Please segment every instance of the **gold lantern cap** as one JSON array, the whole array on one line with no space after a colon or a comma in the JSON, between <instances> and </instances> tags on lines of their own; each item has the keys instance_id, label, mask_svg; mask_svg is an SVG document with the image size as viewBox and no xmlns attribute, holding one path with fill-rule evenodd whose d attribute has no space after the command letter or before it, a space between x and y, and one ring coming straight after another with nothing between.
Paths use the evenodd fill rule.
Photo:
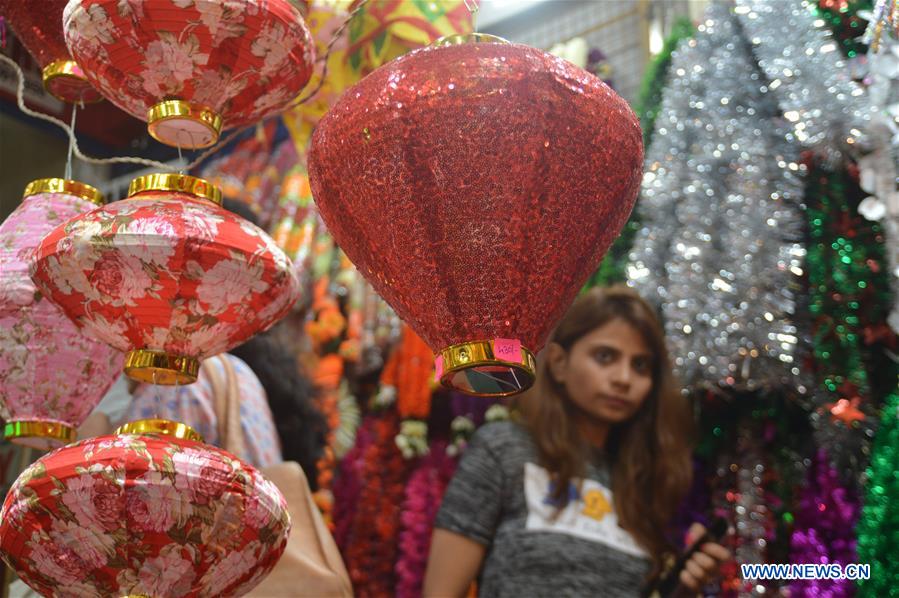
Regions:
<instances>
[{"instance_id":1,"label":"gold lantern cap","mask_svg":"<svg viewBox=\"0 0 899 598\"><path fill-rule=\"evenodd\" d=\"M222 194L221 189L205 179L177 173L156 173L134 178L129 186L128 197L131 198L145 192L154 191L166 191L182 193L210 201L218 205L222 205Z\"/></svg>"},{"instance_id":2,"label":"gold lantern cap","mask_svg":"<svg viewBox=\"0 0 899 598\"><path fill-rule=\"evenodd\" d=\"M15 420L6 422L4 429L4 437L17 444L41 450L47 450L71 443L76 439L76 430L72 426L59 422L31 420Z\"/></svg>"},{"instance_id":3,"label":"gold lantern cap","mask_svg":"<svg viewBox=\"0 0 899 598\"><path fill-rule=\"evenodd\" d=\"M515 340L503 339L470 341L450 346L440 351L437 355L436 363L438 380L445 387L474 396L487 397L504 397L521 393L532 386L536 376L536 360L534 354ZM498 354L508 349L508 358L500 358Z\"/></svg>"},{"instance_id":4,"label":"gold lantern cap","mask_svg":"<svg viewBox=\"0 0 899 598\"><path fill-rule=\"evenodd\" d=\"M74 60L63 58L54 61L46 65L42 70L42 81L46 90L59 100L70 103L94 103L102 101L103 97L93 88L80 67Z\"/></svg>"},{"instance_id":5,"label":"gold lantern cap","mask_svg":"<svg viewBox=\"0 0 899 598\"><path fill-rule=\"evenodd\" d=\"M36 194L45 193L63 193L72 195L100 206L104 205L105 201L103 194L93 186L75 180L60 178L46 178L35 180L29 183L26 187L23 194L23 199Z\"/></svg>"},{"instance_id":6,"label":"gold lantern cap","mask_svg":"<svg viewBox=\"0 0 899 598\"><path fill-rule=\"evenodd\" d=\"M201 434L186 424L170 420L155 418L131 421L122 425L115 430L115 434L120 435L126 434L133 435L160 435L169 436L180 439L193 441L202 443L205 442Z\"/></svg>"},{"instance_id":7,"label":"gold lantern cap","mask_svg":"<svg viewBox=\"0 0 899 598\"><path fill-rule=\"evenodd\" d=\"M199 149L209 147L218 141L224 120L220 114L204 106L198 106L179 99L168 99L155 104L149 108L147 115L148 132L157 140L169 146L191 149Z\"/></svg>"},{"instance_id":8,"label":"gold lantern cap","mask_svg":"<svg viewBox=\"0 0 899 598\"><path fill-rule=\"evenodd\" d=\"M163 385L184 385L194 383L197 379L200 361L195 357L176 355L163 351L144 349L130 351L126 356L124 368L125 374L134 381Z\"/></svg>"},{"instance_id":9,"label":"gold lantern cap","mask_svg":"<svg viewBox=\"0 0 899 598\"><path fill-rule=\"evenodd\" d=\"M440 37L429 45L436 47L477 43L490 43L511 44L510 41L498 36L482 33L473 32L469 33L454 34Z\"/></svg>"}]
</instances>

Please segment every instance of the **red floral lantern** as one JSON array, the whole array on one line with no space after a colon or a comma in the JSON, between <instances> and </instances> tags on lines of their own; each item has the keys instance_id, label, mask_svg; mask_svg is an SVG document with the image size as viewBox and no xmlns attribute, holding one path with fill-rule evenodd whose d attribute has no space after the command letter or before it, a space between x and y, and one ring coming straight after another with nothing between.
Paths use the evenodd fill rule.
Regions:
<instances>
[{"instance_id":1,"label":"red floral lantern","mask_svg":"<svg viewBox=\"0 0 899 598\"><path fill-rule=\"evenodd\" d=\"M145 0L141 2L123 2L119 0L70 0L64 14L63 26L68 47L95 87L114 104L139 119L147 121L150 134L163 143L184 148L208 147L216 142L223 125L227 128L252 123L284 108L301 91L313 72L314 43L301 15L289 0L244 0L236 3L219 0Z\"/></svg>"},{"instance_id":2,"label":"red floral lantern","mask_svg":"<svg viewBox=\"0 0 899 598\"><path fill-rule=\"evenodd\" d=\"M201 359L230 349L260 331L265 330L286 314L298 298L299 286L289 260L268 235L253 224L220 207L221 191L202 179L176 174L157 174L138 178L131 182L128 199L114 203L67 222L47 235L35 253L31 274L39 289L85 330L119 350L126 351L125 373L136 380L161 384L181 384L195 382Z\"/></svg>"},{"instance_id":3,"label":"red floral lantern","mask_svg":"<svg viewBox=\"0 0 899 598\"><path fill-rule=\"evenodd\" d=\"M42 75L44 86L52 95L65 102L77 103L81 102L88 103L100 101L102 97L91 85L78 65L70 56L63 37L62 16L67 0L0 0L0 13L9 19L17 37L42 68Z\"/></svg>"},{"instance_id":4,"label":"red floral lantern","mask_svg":"<svg viewBox=\"0 0 899 598\"><path fill-rule=\"evenodd\" d=\"M319 124L313 136L309 168L312 190L322 216L337 242L372 285L437 353L437 375L443 384L475 395L502 396L520 392L534 381L534 355L627 220L635 200L641 176L642 144L639 123L627 103L598 78L564 60L523 45L503 43L459 43L471 38L454 38L408 54L380 68L348 90Z\"/></svg>"},{"instance_id":5,"label":"red floral lantern","mask_svg":"<svg viewBox=\"0 0 899 598\"><path fill-rule=\"evenodd\" d=\"M76 181L60 179L40 179L32 182L26 187L22 203L0 226L0 414L5 422L4 436L16 442L44 450L73 441L76 429L100 401L121 370L123 354L83 333L51 302L41 296L28 274L31 253L47 233L69 219L90 211L103 203L101 194L94 188Z\"/></svg>"},{"instance_id":6,"label":"red floral lantern","mask_svg":"<svg viewBox=\"0 0 899 598\"><path fill-rule=\"evenodd\" d=\"M162 420L144 420L125 425L114 435L93 438L61 448L42 457L21 474L6 497L0 517L0 555L24 582L45 596L144 596L154 598L243 595L262 581L282 555L291 528L285 500L279 490L256 469L223 450L202 443L202 439L189 427Z\"/></svg>"}]
</instances>

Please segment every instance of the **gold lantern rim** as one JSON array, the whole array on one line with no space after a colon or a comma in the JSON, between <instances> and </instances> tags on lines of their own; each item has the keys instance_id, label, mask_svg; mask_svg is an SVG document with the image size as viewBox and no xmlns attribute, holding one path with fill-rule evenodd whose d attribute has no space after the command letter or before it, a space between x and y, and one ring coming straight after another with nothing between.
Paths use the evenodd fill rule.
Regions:
<instances>
[{"instance_id":1,"label":"gold lantern rim","mask_svg":"<svg viewBox=\"0 0 899 598\"><path fill-rule=\"evenodd\" d=\"M437 353L438 364L442 359L443 370L438 382L445 387L478 397L508 397L523 392L532 386L536 377L536 358L530 350L522 346L519 359L512 361L498 358L495 353L495 340L475 340L448 346Z\"/></svg>"},{"instance_id":2,"label":"gold lantern rim","mask_svg":"<svg viewBox=\"0 0 899 598\"><path fill-rule=\"evenodd\" d=\"M135 435L161 435L173 437L179 439L205 443L204 437L190 426L180 422L158 418L151 418L132 421L119 426L115 431L115 434L120 435L126 434Z\"/></svg>"},{"instance_id":3,"label":"gold lantern rim","mask_svg":"<svg viewBox=\"0 0 899 598\"><path fill-rule=\"evenodd\" d=\"M222 192L220 188L205 179L177 173L155 173L134 178L129 185L128 198L132 198L142 193L152 191L170 191L182 193L210 201L220 206L222 205Z\"/></svg>"},{"instance_id":4,"label":"gold lantern rim","mask_svg":"<svg viewBox=\"0 0 899 598\"><path fill-rule=\"evenodd\" d=\"M489 34L473 32L467 33L453 34L441 37L430 44L433 47L438 47L469 44L476 43L490 43L509 44L513 43L504 38Z\"/></svg>"},{"instance_id":5,"label":"gold lantern rim","mask_svg":"<svg viewBox=\"0 0 899 598\"><path fill-rule=\"evenodd\" d=\"M147 110L147 125L148 131L153 138L160 142L170 146L191 149L200 149L212 146L217 142L220 136L223 124L223 116L208 107L195 105L181 99L170 99L156 103ZM188 134L186 139L177 135L176 131L166 126L174 124L177 128L179 122L199 125L203 131L199 137Z\"/></svg>"},{"instance_id":6,"label":"gold lantern rim","mask_svg":"<svg viewBox=\"0 0 899 598\"><path fill-rule=\"evenodd\" d=\"M66 424L59 422L52 422L33 420L13 420L5 423L4 430L4 437L14 441L19 439L34 438L53 440L66 444L73 442L77 437L75 428Z\"/></svg>"},{"instance_id":7,"label":"gold lantern rim","mask_svg":"<svg viewBox=\"0 0 899 598\"><path fill-rule=\"evenodd\" d=\"M99 206L105 205L105 199L103 195L99 190L92 186L75 180L60 178L45 178L32 181L24 188L23 199L41 193L64 193L72 195Z\"/></svg>"},{"instance_id":8,"label":"gold lantern rim","mask_svg":"<svg viewBox=\"0 0 899 598\"><path fill-rule=\"evenodd\" d=\"M177 355L157 350L140 349L130 351L126 356L124 368L125 375L134 380L140 382L163 385L186 385L196 382L199 371L200 361L195 357Z\"/></svg>"},{"instance_id":9,"label":"gold lantern rim","mask_svg":"<svg viewBox=\"0 0 899 598\"><path fill-rule=\"evenodd\" d=\"M59 100L70 103L96 103L102 101L103 97L92 87L81 68L74 60L63 58L54 61L46 65L42 70L42 81L45 89ZM74 93L70 95L61 91L67 88L58 89L56 82L65 82Z\"/></svg>"}]
</instances>

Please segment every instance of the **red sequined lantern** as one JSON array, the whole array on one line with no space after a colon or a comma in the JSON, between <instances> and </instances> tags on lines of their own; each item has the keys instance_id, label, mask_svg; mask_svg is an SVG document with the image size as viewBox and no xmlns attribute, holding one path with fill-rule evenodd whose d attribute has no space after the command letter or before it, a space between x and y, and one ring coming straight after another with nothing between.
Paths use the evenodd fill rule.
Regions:
<instances>
[{"instance_id":1,"label":"red sequined lantern","mask_svg":"<svg viewBox=\"0 0 899 598\"><path fill-rule=\"evenodd\" d=\"M255 122L284 108L300 91L312 75L315 45L299 11L289 0L243 0L235 3L218 0L144 0L140 2L123 2L119 0L70 0L64 14L63 26L68 47L92 83L111 102L139 119L147 121L149 132L160 142L185 148L208 147L216 142L222 127L235 127Z\"/></svg>"},{"instance_id":2,"label":"red sequined lantern","mask_svg":"<svg viewBox=\"0 0 899 598\"><path fill-rule=\"evenodd\" d=\"M475 395L500 396L517 393L533 383L535 353L628 219L638 190L643 162L640 124L626 102L596 77L566 61L530 47L504 43L460 43L456 37L406 55L378 69L349 90L322 120L313 135L309 169L314 197L328 228L351 260L395 310L438 353L437 374L444 384Z\"/></svg>"},{"instance_id":3,"label":"red sequined lantern","mask_svg":"<svg viewBox=\"0 0 899 598\"><path fill-rule=\"evenodd\" d=\"M68 0L0 0L0 13L9 19L17 37L42 68L42 76L45 87L52 95L65 102L77 103L81 102L88 103L100 101L102 97L90 84L81 68L70 56L63 37L62 14Z\"/></svg>"},{"instance_id":4,"label":"red sequined lantern","mask_svg":"<svg viewBox=\"0 0 899 598\"><path fill-rule=\"evenodd\" d=\"M130 184L129 197L71 220L49 233L37 249L30 273L38 288L87 332L122 351L126 351L125 372L137 380L162 384L181 384L195 382L200 359L223 352L275 323L294 305L300 289L289 260L268 235L253 224L220 207L221 191L203 179L173 174L139 177Z\"/></svg>"},{"instance_id":5,"label":"red sequined lantern","mask_svg":"<svg viewBox=\"0 0 899 598\"><path fill-rule=\"evenodd\" d=\"M6 497L0 517L0 555L28 585L45 596L113 596L182 597L241 596L260 583L281 557L291 528L284 496L259 471L225 451L203 443L191 428L162 420L144 420L125 425L116 435L96 437L61 448L41 458L21 474Z\"/></svg>"},{"instance_id":6,"label":"red sequined lantern","mask_svg":"<svg viewBox=\"0 0 899 598\"><path fill-rule=\"evenodd\" d=\"M76 181L55 178L34 180L26 187L21 205L0 225L0 413L5 421L4 438L43 450L73 441L76 428L81 425L121 371L123 355L79 330L59 308L40 294L29 276L29 261L31 254L46 234L69 219L90 211L103 203L102 196L95 188Z\"/></svg>"}]
</instances>

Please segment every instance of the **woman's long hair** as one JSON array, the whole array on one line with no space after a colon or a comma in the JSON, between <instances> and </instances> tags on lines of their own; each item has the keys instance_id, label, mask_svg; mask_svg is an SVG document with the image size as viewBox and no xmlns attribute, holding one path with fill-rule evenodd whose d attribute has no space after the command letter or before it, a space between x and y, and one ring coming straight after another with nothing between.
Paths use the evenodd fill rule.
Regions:
<instances>
[{"instance_id":1,"label":"woman's long hair","mask_svg":"<svg viewBox=\"0 0 899 598\"><path fill-rule=\"evenodd\" d=\"M652 387L648 397L633 417L611 429L604 449L610 460L615 509L620 523L653 558L652 578L660 574L664 554L676 550L666 536L666 531L681 501L688 491L692 480L691 448L694 424L688 402L681 393L672 373L661 326L652 308L632 290L621 286L604 289L594 289L579 297L559 323L549 340L569 352L574 344L585 335L615 319L624 320L641 334L652 353ZM545 359L540 359L535 387L516 401L515 409L532 435L542 462L556 479L554 499L564 506L572 479L584 476L590 452L576 425L576 411L564 387L553 378Z\"/></svg>"},{"instance_id":2,"label":"woman's long hair","mask_svg":"<svg viewBox=\"0 0 899 598\"><path fill-rule=\"evenodd\" d=\"M298 462L303 470L312 491L317 489L317 464L323 453L328 429L326 420L314 403L315 389L311 381L301 374L296 359L275 337L275 328L258 334L228 352L244 361L256 375L265 391L279 437L283 460ZM254 223L258 223L256 216L245 203L226 199L224 207Z\"/></svg>"}]
</instances>

